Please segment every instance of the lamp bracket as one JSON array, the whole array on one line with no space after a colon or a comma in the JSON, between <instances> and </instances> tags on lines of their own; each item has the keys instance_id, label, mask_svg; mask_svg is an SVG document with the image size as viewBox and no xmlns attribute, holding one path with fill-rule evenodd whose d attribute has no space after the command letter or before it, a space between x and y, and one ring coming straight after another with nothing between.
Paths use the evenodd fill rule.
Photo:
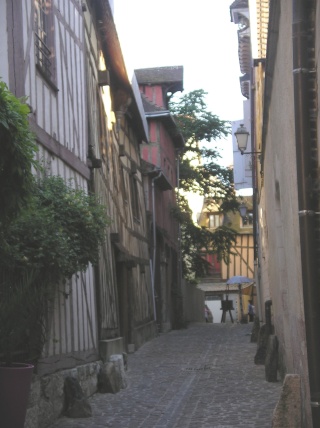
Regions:
<instances>
[{"instance_id":1,"label":"lamp bracket","mask_svg":"<svg viewBox=\"0 0 320 428\"><path fill-rule=\"evenodd\" d=\"M260 154L261 156L262 152L255 152L257 151L249 152L242 152L241 150L241 155L248 154Z\"/></svg>"}]
</instances>

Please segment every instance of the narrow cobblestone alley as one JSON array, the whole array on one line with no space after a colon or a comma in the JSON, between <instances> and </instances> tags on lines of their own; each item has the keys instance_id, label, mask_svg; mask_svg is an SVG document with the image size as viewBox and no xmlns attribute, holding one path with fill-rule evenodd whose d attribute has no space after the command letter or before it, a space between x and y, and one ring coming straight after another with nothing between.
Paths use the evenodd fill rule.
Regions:
<instances>
[{"instance_id":1,"label":"narrow cobblestone alley","mask_svg":"<svg viewBox=\"0 0 320 428\"><path fill-rule=\"evenodd\" d=\"M251 324L192 324L186 329L164 334L147 343L134 353L128 356L128 369L127 373L128 387L117 394L95 394L90 400L94 416L87 419L72 419L62 418L51 428L93 428L98 427L133 428L270 428L272 415L280 394L281 382L269 383L265 381L264 366L257 366L253 363L257 344L250 343Z\"/></svg>"}]
</instances>

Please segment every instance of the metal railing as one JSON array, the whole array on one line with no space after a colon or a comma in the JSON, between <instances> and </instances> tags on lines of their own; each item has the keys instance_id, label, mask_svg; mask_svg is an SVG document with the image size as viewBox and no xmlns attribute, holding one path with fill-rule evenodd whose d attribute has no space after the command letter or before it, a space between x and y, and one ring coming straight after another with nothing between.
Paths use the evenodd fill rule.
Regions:
<instances>
[{"instance_id":1,"label":"metal railing","mask_svg":"<svg viewBox=\"0 0 320 428\"><path fill-rule=\"evenodd\" d=\"M37 63L48 78L52 78L52 71L51 73L52 66L51 59L50 61L51 52L50 50L43 41L40 36L36 33L35 34L35 39L36 55Z\"/></svg>"}]
</instances>

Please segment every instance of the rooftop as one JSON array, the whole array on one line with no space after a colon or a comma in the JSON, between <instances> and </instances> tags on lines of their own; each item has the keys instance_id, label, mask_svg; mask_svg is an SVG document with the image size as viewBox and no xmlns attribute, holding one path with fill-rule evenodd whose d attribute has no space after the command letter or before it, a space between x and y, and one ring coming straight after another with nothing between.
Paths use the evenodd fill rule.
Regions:
<instances>
[{"instance_id":1,"label":"rooftop","mask_svg":"<svg viewBox=\"0 0 320 428\"><path fill-rule=\"evenodd\" d=\"M183 66L170 66L166 67L160 67L139 69L135 70L136 77L139 84L152 85L158 84L159 85L167 85L167 91L174 92L183 91Z\"/></svg>"}]
</instances>

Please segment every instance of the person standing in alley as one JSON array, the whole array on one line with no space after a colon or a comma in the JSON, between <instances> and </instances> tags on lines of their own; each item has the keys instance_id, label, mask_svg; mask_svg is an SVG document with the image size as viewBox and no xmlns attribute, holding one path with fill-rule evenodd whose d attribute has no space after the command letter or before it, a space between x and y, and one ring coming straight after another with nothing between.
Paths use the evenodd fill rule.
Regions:
<instances>
[{"instance_id":1,"label":"person standing in alley","mask_svg":"<svg viewBox=\"0 0 320 428\"><path fill-rule=\"evenodd\" d=\"M248 309L249 322L253 322L255 313L254 311L254 307L252 303L253 303L252 300L249 300Z\"/></svg>"},{"instance_id":2,"label":"person standing in alley","mask_svg":"<svg viewBox=\"0 0 320 428\"><path fill-rule=\"evenodd\" d=\"M205 320L207 324L209 321L209 310L206 304L204 307Z\"/></svg>"}]
</instances>

